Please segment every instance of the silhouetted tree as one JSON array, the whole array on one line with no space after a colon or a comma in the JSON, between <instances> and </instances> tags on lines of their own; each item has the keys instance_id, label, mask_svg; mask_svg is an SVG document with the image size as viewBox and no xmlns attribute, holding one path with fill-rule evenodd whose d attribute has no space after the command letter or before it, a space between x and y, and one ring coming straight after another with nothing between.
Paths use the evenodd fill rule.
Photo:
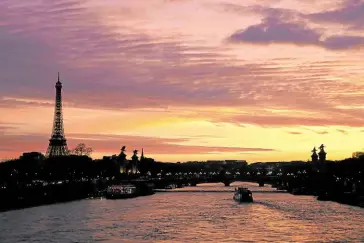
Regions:
<instances>
[{"instance_id":1,"label":"silhouetted tree","mask_svg":"<svg viewBox=\"0 0 364 243\"><path fill-rule=\"evenodd\" d=\"M361 158L364 158L364 152L355 152L352 154L352 158L359 158L357 159Z\"/></svg>"},{"instance_id":2,"label":"silhouetted tree","mask_svg":"<svg viewBox=\"0 0 364 243\"><path fill-rule=\"evenodd\" d=\"M76 148L75 148L70 152L74 155L81 156L90 156L93 151L94 150L90 147L85 147L87 146L83 143L81 143L77 145Z\"/></svg>"}]
</instances>

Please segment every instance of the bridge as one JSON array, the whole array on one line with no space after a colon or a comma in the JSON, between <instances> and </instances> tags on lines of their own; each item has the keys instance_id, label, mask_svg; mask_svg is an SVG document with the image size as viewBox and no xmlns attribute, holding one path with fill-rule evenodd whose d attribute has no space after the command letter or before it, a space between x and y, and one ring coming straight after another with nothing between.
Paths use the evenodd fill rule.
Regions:
<instances>
[{"instance_id":1,"label":"bridge","mask_svg":"<svg viewBox=\"0 0 364 243\"><path fill-rule=\"evenodd\" d=\"M160 189L156 189L155 192L170 193L200 193L198 192L205 193L232 193L235 191L233 190L182 190L174 189L176 190ZM249 190L253 193L289 193L285 190L264 191L262 190Z\"/></svg>"},{"instance_id":2,"label":"bridge","mask_svg":"<svg viewBox=\"0 0 364 243\"><path fill-rule=\"evenodd\" d=\"M131 179L121 180L121 182L126 183L131 183L135 184L144 183L153 183L156 189L164 189L171 185L173 185L178 188L186 186L196 186L197 184L208 183L222 183L226 186L230 186L230 184L236 181L253 182L258 183L260 187L266 184L276 184L279 182L279 178L276 176L263 175L257 176L246 176L226 175L220 176L222 175L212 176L196 176L192 175L182 176L178 175L176 176L169 176L152 178L150 177L143 177Z\"/></svg>"}]
</instances>

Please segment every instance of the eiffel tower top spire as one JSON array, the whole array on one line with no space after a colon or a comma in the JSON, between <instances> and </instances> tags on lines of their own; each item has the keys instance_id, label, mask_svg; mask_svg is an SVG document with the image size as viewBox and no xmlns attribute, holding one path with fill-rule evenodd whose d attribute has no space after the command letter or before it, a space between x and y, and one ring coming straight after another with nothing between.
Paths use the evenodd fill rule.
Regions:
<instances>
[{"instance_id":1,"label":"eiffel tower top spire","mask_svg":"<svg viewBox=\"0 0 364 243\"><path fill-rule=\"evenodd\" d=\"M58 76L56 84L55 88L56 86L56 95L57 97L58 93L61 93L60 89L61 91L62 88L62 84L60 80L60 74L58 71Z\"/></svg>"}]
</instances>

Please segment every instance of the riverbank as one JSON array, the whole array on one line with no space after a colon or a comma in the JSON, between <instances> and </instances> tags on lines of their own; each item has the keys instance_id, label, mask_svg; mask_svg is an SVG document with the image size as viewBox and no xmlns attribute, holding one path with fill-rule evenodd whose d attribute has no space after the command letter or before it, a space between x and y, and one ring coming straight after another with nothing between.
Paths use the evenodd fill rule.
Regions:
<instances>
[{"instance_id":1,"label":"riverbank","mask_svg":"<svg viewBox=\"0 0 364 243\"><path fill-rule=\"evenodd\" d=\"M354 193L347 192L345 193L335 193L337 194L322 193L318 195L317 196L317 200L322 201L331 201L349 205L354 206L360 207L364 208L364 196Z\"/></svg>"},{"instance_id":2,"label":"riverbank","mask_svg":"<svg viewBox=\"0 0 364 243\"><path fill-rule=\"evenodd\" d=\"M332 190L323 190L317 191L308 189L304 187L296 187L294 188L287 188L287 192L293 195L306 195L314 197L319 201L326 201L337 202L337 203L360 207L364 208L364 196L361 194L354 192L341 191L336 188L336 191Z\"/></svg>"},{"instance_id":3,"label":"riverbank","mask_svg":"<svg viewBox=\"0 0 364 243\"><path fill-rule=\"evenodd\" d=\"M84 199L94 192L94 188L92 184L88 182L79 182L77 183L72 183L52 184L45 186L39 186L33 185L29 187L8 188L0 190L0 211L5 211L25 208L44 205L58 203L67 202L71 201Z\"/></svg>"},{"instance_id":4,"label":"riverbank","mask_svg":"<svg viewBox=\"0 0 364 243\"><path fill-rule=\"evenodd\" d=\"M107 186L115 183L109 182L108 183L102 182L97 183L94 181L64 182L60 181L59 182L47 183L47 185L31 185L18 187L4 188L0 189L0 212L7 211L52 204L61 203L97 197L104 197ZM135 197L152 195L154 192L152 185L145 183L136 183L135 185L137 189Z\"/></svg>"}]
</instances>

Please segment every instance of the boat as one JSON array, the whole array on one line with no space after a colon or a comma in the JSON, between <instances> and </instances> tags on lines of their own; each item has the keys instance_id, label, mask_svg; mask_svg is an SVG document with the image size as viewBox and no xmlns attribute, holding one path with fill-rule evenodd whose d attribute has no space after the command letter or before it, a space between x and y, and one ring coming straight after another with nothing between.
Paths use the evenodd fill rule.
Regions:
<instances>
[{"instance_id":1,"label":"boat","mask_svg":"<svg viewBox=\"0 0 364 243\"><path fill-rule=\"evenodd\" d=\"M333 198L331 194L325 191L319 191L317 194L317 200L322 201L329 201Z\"/></svg>"},{"instance_id":2,"label":"boat","mask_svg":"<svg viewBox=\"0 0 364 243\"><path fill-rule=\"evenodd\" d=\"M147 183L145 184L141 184L137 189L137 193L138 191L139 196L143 196L152 195L156 192L154 192L154 187L155 187L154 183Z\"/></svg>"},{"instance_id":3,"label":"boat","mask_svg":"<svg viewBox=\"0 0 364 243\"><path fill-rule=\"evenodd\" d=\"M310 195L309 191L304 187L296 187L298 188L293 188L292 190L292 194L295 195Z\"/></svg>"},{"instance_id":4,"label":"boat","mask_svg":"<svg viewBox=\"0 0 364 243\"><path fill-rule=\"evenodd\" d=\"M235 190L233 198L235 201L242 202L253 202L252 192L247 188L241 187L237 187L239 188L235 188Z\"/></svg>"},{"instance_id":5,"label":"boat","mask_svg":"<svg viewBox=\"0 0 364 243\"><path fill-rule=\"evenodd\" d=\"M108 187L106 191L105 197L108 199L121 199L137 197L138 196L138 192L136 187L135 185L127 184L125 185L113 185Z\"/></svg>"},{"instance_id":6,"label":"boat","mask_svg":"<svg viewBox=\"0 0 364 243\"><path fill-rule=\"evenodd\" d=\"M360 196L358 199L358 206L364 208L364 196Z\"/></svg>"},{"instance_id":7,"label":"boat","mask_svg":"<svg viewBox=\"0 0 364 243\"><path fill-rule=\"evenodd\" d=\"M173 184L170 184L166 186L165 185L165 189L173 189L177 188L177 185Z\"/></svg>"}]
</instances>

